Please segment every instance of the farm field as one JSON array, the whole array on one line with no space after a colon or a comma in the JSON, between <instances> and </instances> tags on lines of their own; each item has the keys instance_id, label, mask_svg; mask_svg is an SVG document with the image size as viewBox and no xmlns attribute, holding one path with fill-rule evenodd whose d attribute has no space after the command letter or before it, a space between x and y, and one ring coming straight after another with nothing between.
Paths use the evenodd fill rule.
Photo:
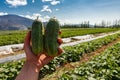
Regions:
<instances>
[{"instance_id":1,"label":"farm field","mask_svg":"<svg viewBox=\"0 0 120 80\"><path fill-rule=\"evenodd\" d=\"M115 40L120 38L120 33L119 33L117 34L116 34L109 36L99 39L84 43L73 46L64 47L65 52L61 55L58 57L54 58L54 60L53 60L47 65L42 68L40 74L40 79L41 79L46 76L44 75L49 75L53 73L53 72L57 70L58 67L63 67L64 69L64 65L68 63L80 61L84 54L90 54L88 53L93 52L102 47L105 45L107 45L112 42L115 41ZM19 72L21 68L24 63L24 58L23 60L15 61L7 63L1 64L0 65L0 80L14 80L16 76ZM104 75L100 74L101 76L98 75L95 77L91 75L89 75L90 73L90 71L88 75L87 73L86 75L87 71L83 74L81 79L79 77L77 78L77 77L79 74L77 76L77 70L76 73L74 73L75 71L73 70L73 73L71 72L69 73L68 71L68 75L65 71L63 75L61 74L62 76L57 78L57 79L64 80L72 80L74 79L74 75L71 75L74 74L76 74L75 77L77 79L83 80L84 79L86 79L90 77L91 78L99 79L99 77L106 80L108 79L105 77L104 77L107 73ZM118 55L119 51L119 49L118 49L120 45L117 45L117 47L112 46L113 48L111 49L116 49L118 50L111 50L111 52L110 52L108 48L108 53L107 53L108 55L113 51L113 53L117 53L114 55ZM116 56L114 58L117 63L116 62L115 66L111 67L111 68L115 69L113 68L120 65L119 60L116 60L120 58ZM114 73L114 70L117 76L115 76L118 80L120 76L119 73L120 73L119 68L119 66L118 69L116 71L114 69L112 74ZM105 65L105 70L106 69L108 68L109 70L110 66ZM101 67L97 67L100 68L100 70L96 71L96 72L100 71L103 66ZM103 61L105 60L99 59L99 61ZM87 66L87 69L83 69L83 70L87 70L88 68ZM106 57L103 57L103 59L105 58L106 60ZM111 54L111 56L115 56L113 55ZM109 59L110 59L109 57L108 61L109 63ZM92 75L98 74L96 73ZM118 53L114 52L117 51ZM89 64L92 65L92 64L93 63ZM82 74L81 72L80 76ZM110 77L111 79L113 78L111 77ZM104 51L103 53L105 54ZM108 75L110 74L109 72ZM114 61L113 63L114 65ZM112 65L112 63L110 64ZM93 70L92 72L94 72ZM73 78L71 77L73 76ZM106 63L107 65L107 62ZM101 64L102 66L102 63ZM76 71L76 68L75 69ZM78 70L79 72L79 69Z\"/></svg>"},{"instance_id":2,"label":"farm field","mask_svg":"<svg viewBox=\"0 0 120 80\"><path fill-rule=\"evenodd\" d=\"M73 70L77 68L82 66L83 69L83 66L82 65L86 64L87 69L85 69L85 70L87 74L87 70L89 66L90 69L89 70L92 68L88 65L88 67L87 66L86 62L87 63L93 59L95 57L101 55L105 50L107 54L107 51L110 51L106 49L108 49L108 48L117 42L119 43L120 41L120 39L116 40L112 42L107 45L105 45L100 48L96 49L96 50L91 52L88 54L83 54L81 58L80 56L80 60L78 61L67 63L60 67L56 69L56 71L50 74L48 74L41 78L41 80L59 80L57 79L63 80L67 80L65 79L69 80L75 80L79 79L77 80L89 80L90 77L87 76L86 78L82 78L78 79L79 78L76 79L75 76L71 76L73 77L70 79L69 77L70 77ZM90 78L93 80L100 80L96 77L94 78ZM102 79L101 78L105 80L109 80L105 78L102 78L101 76L98 78ZM85 77L86 75L85 74L81 76L77 75L80 77ZM120 73L118 70L118 73L113 76L115 76ZM107 58L106 57L104 61L106 61ZM95 63L100 64L98 62ZM110 76L109 74L106 76ZM83 71L84 72L82 69L81 74L82 72ZM101 75L103 76L106 74ZM101 63L100 63L101 65L103 64ZM94 68L91 69L94 70ZM91 73L90 71L89 75ZM111 77L109 79L111 80ZM101 68L102 70L102 65ZM111 71L110 73L112 74ZM67 77L68 74L69 76ZM118 80L120 79L115 79ZM115 48L114 46L113 48ZM119 63L118 64L119 66ZM70 72L70 75L69 74Z\"/></svg>"},{"instance_id":3,"label":"farm field","mask_svg":"<svg viewBox=\"0 0 120 80\"><path fill-rule=\"evenodd\" d=\"M115 31L120 30L120 28L63 28L62 30L61 28L62 34L60 36L61 38L65 38L69 37L78 36L89 34L93 34L104 33L111 32ZM18 30L20 31L15 30L17 31L0 31L0 46L8 45L12 44L16 44L23 43L24 39L25 36L28 31Z\"/></svg>"},{"instance_id":4,"label":"farm field","mask_svg":"<svg viewBox=\"0 0 120 80\"><path fill-rule=\"evenodd\" d=\"M120 49L119 51L120 47L120 42L110 47L103 52L102 51L101 55L96 56L88 62L87 62L83 64L71 71L67 72L66 72L57 80L120 80Z\"/></svg>"},{"instance_id":5,"label":"farm field","mask_svg":"<svg viewBox=\"0 0 120 80\"><path fill-rule=\"evenodd\" d=\"M0 80L120 80L120 13L120 0L1 0L0 7Z\"/></svg>"}]
</instances>

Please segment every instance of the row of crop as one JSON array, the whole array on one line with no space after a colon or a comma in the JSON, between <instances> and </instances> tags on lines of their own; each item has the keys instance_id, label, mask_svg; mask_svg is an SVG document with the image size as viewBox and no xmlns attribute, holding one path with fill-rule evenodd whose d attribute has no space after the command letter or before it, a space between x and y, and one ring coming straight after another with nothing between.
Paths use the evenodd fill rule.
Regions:
<instances>
[{"instance_id":1,"label":"row of crop","mask_svg":"<svg viewBox=\"0 0 120 80\"><path fill-rule=\"evenodd\" d=\"M79 58L83 56L81 55L85 53L89 54L88 53L97 49L113 41L120 36L120 34L113 34L115 35L108 36L104 38L99 39L92 41L80 44L73 46L66 47L64 48L65 52L58 57L54 57L56 58L52 60L49 64L44 66L41 70L40 75L40 77L42 77L47 74L50 73L54 72L55 71L57 66L61 66L66 63L71 62L79 61L81 59ZM24 60L21 61L20 59L20 61L12 62L1 64L0 65L0 80L14 80L14 79L19 72L21 68L24 63Z\"/></svg>"},{"instance_id":2,"label":"row of crop","mask_svg":"<svg viewBox=\"0 0 120 80\"><path fill-rule=\"evenodd\" d=\"M8 63L0 64L0 80L15 80L16 77L20 71L24 63L24 60L21 60L17 61L13 61Z\"/></svg>"},{"instance_id":3,"label":"row of crop","mask_svg":"<svg viewBox=\"0 0 120 80\"><path fill-rule=\"evenodd\" d=\"M120 43L115 44L114 46L112 46L106 50L100 55L95 57L90 61L78 67L71 71L65 73L58 79L61 80L120 80Z\"/></svg>"},{"instance_id":4,"label":"row of crop","mask_svg":"<svg viewBox=\"0 0 120 80\"><path fill-rule=\"evenodd\" d=\"M103 33L115 31L119 30L120 28L116 29L118 28L64 28L66 29L62 29L62 32L61 37L63 38L75 36L79 36L88 34L92 34Z\"/></svg>"},{"instance_id":5,"label":"row of crop","mask_svg":"<svg viewBox=\"0 0 120 80\"><path fill-rule=\"evenodd\" d=\"M0 30L0 36L3 35L1 36L5 35L9 35L20 34L24 34L28 31L24 30Z\"/></svg>"},{"instance_id":6,"label":"row of crop","mask_svg":"<svg viewBox=\"0 0 120 80\"><path fill-rule=\"evenodd\" d=\"M17 34L18 35L14 34L16 35L9 35L5 36L7 35L1 36L0 37L0 46L8 45L12 44L16 44L23 43L25 35Z\"/></svg>"},{"instance_id":7,"label":"row of crop","mask_svg":"<svg viewBox=\"0 0 120 80\"><path fill-rule=\"evenodd\" d=\"M77 36L89 34L93 34L107 32L116 31L120 29L120 28L89 28L85 29L77 28L68 28L66 29L61 29L62 32L61 37L62 38L70 37L75 36ZM0 31L0 46L2 46L6 45L13 44L23 43L25 35L26 35L27 31L22 31L24 30L20 31Z\"/></svg>"},{"instance_id":8,"label":"row of crop","mask_svg":"<svg viewBox=\"0 0 120 80\"><path fill-rule=\"evenodd\" d=\"M55 71L57 66L61 66L67 63L71 62L75 62L80 60L83 54L86 54L84 53L88 54L93 51L94 51L99 48L103 46L103 45L107 45L109 43L113 41L117 38L120 37L120 34L113 34L115 35L108 36L104 38L99 39L92 41L80 44L73 46L69 46L64 48L65 52L66 53L64 53L58 57L57 57L47 65L42 68L40 74L41 72L40 77L41 77L49 73L51 73Z\"/></svg>"},{"instance_id":9,"label":"row of crop","mask_svg":"<svg viewBox=\"0 0 120 80\"><path fill-rule=\"evenodd\" d=\"M14 44L23 43L25 35L26 35L27 31L0 31L0 46L9 45L10 44Z\"/></svg>"}]
</instances>

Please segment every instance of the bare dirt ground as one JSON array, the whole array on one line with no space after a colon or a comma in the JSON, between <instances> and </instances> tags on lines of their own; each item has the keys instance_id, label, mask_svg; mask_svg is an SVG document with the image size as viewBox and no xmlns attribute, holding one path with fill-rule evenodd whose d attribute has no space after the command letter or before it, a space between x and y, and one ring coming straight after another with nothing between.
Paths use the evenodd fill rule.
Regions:
<instances>
[{"instance_id":1,"label":"bare dirt ground","mask_svg":"<svg viewBox=\"0 0 120 80\"><path fill-rule=\"evenodd\" d=\"M24 53L24 50L21 50L13 53L7 54L2 54L1 53L0 58L2 58L14 55L20 54Z\"/></svg>"}]
</instances>

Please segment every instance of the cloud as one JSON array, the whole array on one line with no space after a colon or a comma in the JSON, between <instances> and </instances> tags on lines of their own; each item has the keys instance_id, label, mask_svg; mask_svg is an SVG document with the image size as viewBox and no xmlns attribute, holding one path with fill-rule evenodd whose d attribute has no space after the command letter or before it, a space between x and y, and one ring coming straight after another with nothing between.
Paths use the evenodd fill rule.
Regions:
<instances>
[{"instance_id":1,"label":"cloud","mask_svg":"<svg viewBox=\"0 0 120 80\"><path fill-rule=\"evenodd\" d=\"M37 19L38 15L40 17L38 19L42 21L42 22L46 22L49 21L50 17L51 16L45 15L47 16L40 16L42 15L38 13L34 13L31 15L18 15L29 19L30 19L34 20Z\"/></svg>"},{"instance_id":2,"label":"cloud","mask_svg":"<svg viewBox=\"0 0 120 80\"><path fill-rule=\"evenodd\" d=\"M44 5L42 10L40 11L43 12L48 12L52 13L52 11L49 7L48 5Z\"/></svg>"},{"instance_id":3,"label":"cloud","mask_svg":"<svg viewBox=\"0 0 120 80\"><path fill-rule=\"evenodd\" d=\"M55 5L60 4L60 1L53 0L51 3L51 5Z\"/></svg>"},{"instance_id":4,"label":"cloud","mask_svg":"<svg viewBox=\"0 0 120 80\"><path fill-rule=\"evenodd\" d=\"M36 0L32 0L32 3L36 2L34 1Z\"/></svg>"},{"instance_id":5,"label":"cloud","mask_svg":"<svg viewBox=\"0 0 120 80\"><path fill-rule=\"evenodd\" d=\"M37 13L33 13L34 16L41 16L41 14Z\"/></svg>"},{"instance_id":6,"label":"cloud","mask_svg":"<svg viewBox=\"0 0 120 80\"><path fill-rule=\"evenodd\" d=\"M60 1L56 0L42 0L42 2L50 2L51 5L55 5L60 4Z\"/></svg>"},{"instance_id":7,"label":"cloud","mask_svg":"<svg viewBox=\"0 0 120 80\"><path fill-rule=\"evenodd\" d=\"M7 4L10 4L12 7L23 6L27 5L27 0L6 0Z\"/></svg>"},{"instance_id":8,"label":"cloud","mask_svg":"<svg viewBox=\"0 0 120 80\"><path fill-rule=\"evenodd\" d=\"M33 13L33 18L36 19L37 19L37 17L41 18L41 14L37 13Z\"/></svg>"},{"instance_id":9,"label":"cloud","mask_svg":"<svg viewBox=\"0 0 120 80\"><path fill-rule=\"evenodd\" d=\"M54 0L42 0L42 2L49 2Z\"/></svg>"},{"instance_id":10,"label":"cloud","mask_svg":"<svg viewBox=\"0 0 120 80\"><path fill-rule=\"evenodd\" d=\"M48 22L50 18L51 17L47 15L42 18L42 22Z\"/></svg>"},{"instance_id":11,"label":"cloud","mask_svg":"<svg viewBox=\"0 0 120 80\"><path fill-rule=\"evenodd\" d=\"M37 19L38 15L40 17L38 19L42 21L43 22L48 22L51 17L48 15L42 16L42 15L38 13L34 13L31 15L18 15L20 16L34 20ZM62 24L68 24L77 23L75 24L80 23L75 20L74 21L69 19L59 19L57 20L61 23L60 24L64 25Z\"/></svg>"},{"instance_id":12,"label":"cloud","mask_svg":"<svg viewBox=\"0 0 120 80\"><path fill-rule=\"evenodd\" d=\"M9 14L5 12L4 14L4 12L0 12L0 16L7 15Z\"/></svg>"},{"instance_id":13,"label":"cloud","mask_svg":"<svg viewBox=\"0 0 120 80\"><path fill-rule=\"evenodd\" d=\"M44 17L45 20L49 20L51 18L47 15L45 16Z\"/></svg>"},{"instance_id":14,"label":"cloud","mask_svg":"<svg viewBox=\"0 0 120 80\"><path fill-rule=\"evenodd\" d=\"M22 15L19 15L23 17L25 17L31 19L33 19L33 17L29 15L24 15L26 16Z\"/></svg>"},{"instance_id":15,"label":"cloud","mask_svg":"<svg viewBox=\"0 0 120 80\"><path fill-rule=\"evenodd\" d=\"M57 11L59 11L59 9L54 9Z\"/></svg>"},{"instance_id":16,"label":"cloud","mask_svg":"<svg viewBox=\"0 0 120 80\"><path fill-rule=\"evenodd\" d=\"M20 16L28 18L33 20L37 19L38 15L40 20L41 18L41 14L37 13L33 13L32 15L20 15Z\"/></svg>"},{"instance_id":17,"label":"cloud","mask_svg":"<svg viewBox=\"0 0 120 80\"><path fill-rule=\"evenodd\" d=\"M69 19L59 19L60 24L72 24L70 23L74 22Z\"/></svg>"}]
</instances>

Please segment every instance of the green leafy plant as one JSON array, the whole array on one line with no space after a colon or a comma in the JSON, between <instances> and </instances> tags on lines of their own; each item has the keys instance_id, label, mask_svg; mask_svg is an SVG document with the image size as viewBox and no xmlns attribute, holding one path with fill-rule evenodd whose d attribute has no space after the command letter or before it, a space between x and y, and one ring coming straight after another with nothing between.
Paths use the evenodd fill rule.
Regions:
<instances>
[{"instance_id":1,"label":"green leafy plant","mask_svg":"<svg viewBox=\"0 0 120 80\"><path fill-rule=\"evenodd\" d=\"M70 80L68 79L73 80L120 80L120 43L117 43L106 50L100 55L95 57L90 61L74 69L73 71L65 73L58 79L61 80Z\"/></svg>"},{"instance_id":2,"label":"green leafy plant","mask_svg":"<svg viewBox=\"0 0 120 80\"><path fill-rule=\"evenodd\" d=\"M115 45L118 47L111 46L113 47L106 51L105 55L101 57L101 55L99 58L99 56L93 59L96 61L91 61L88 65L88 63L86 63L87 65L82 66L88 68L76 68L73 72L77 75L72 75L72 72L69 73L67 73L63 76L66 76L66 78L62 77L60 79L62 78L62 80L66 80L66 79L68 75L71 80L73 76L77 77L77 79L82 79L84 80L88 78L94 79L95 78L99 80L100 79L104 79L105 76L112 76L112 78L119 78L120 68L116 66L120 66L120 56L117 54L120 53L119 49L120 49L119 45L117 44ZM104 38L99 39L84 43L73 46L64 47L65 52L61 55L59 57L55 57L51 62L43 67L40 71L40 77L43 77L44 75L53 73L56 69L56 67L62 66L67 63L72 62L79 61L83 54L89 54L89 52L94 51L99 48L113 41L119 37L120 37L120 34L113 34L115 35L111 35ZM18 74L24 63L24 60L18 60L20 61L15 61L7 63L1 64L0 65L0 79L3 80L14 80L17 74ZM112 75L111 73L108 72L110 71L112 71ZM108 70L106 69L114 69L112 70ZM80 74L83 77L79 77ZM97 77L91 77L95 75ZM108 73L104 73L107 70L107 71ZM113 65L113 67L109 67L112 65ZM102 75L103 73L106 75ZM89 67L86 66L90 65L89 66ZM108 58L110 59L107 59ZM115 74L117 75L114 75Z\"/></svg>"}]
</instances>

